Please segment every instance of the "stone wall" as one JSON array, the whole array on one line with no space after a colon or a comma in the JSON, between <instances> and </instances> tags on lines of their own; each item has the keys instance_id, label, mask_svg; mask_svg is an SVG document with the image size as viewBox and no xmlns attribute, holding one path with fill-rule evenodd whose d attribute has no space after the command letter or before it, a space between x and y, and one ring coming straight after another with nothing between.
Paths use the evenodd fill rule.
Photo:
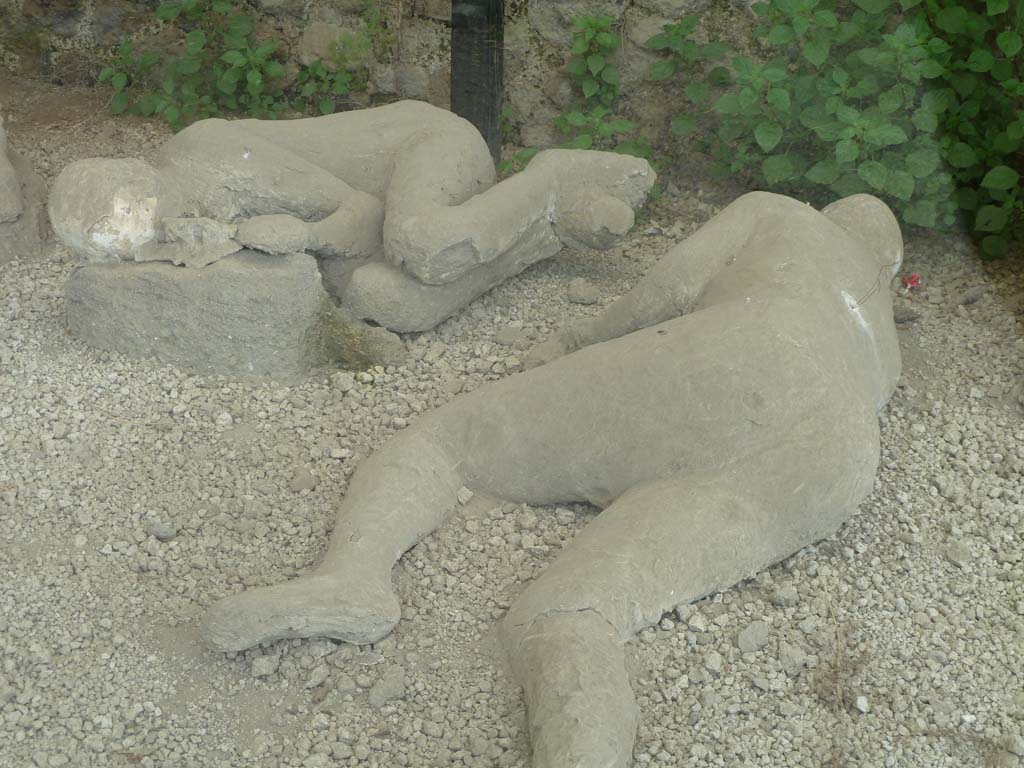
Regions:
<instances>
[{"instance_id":1,"label":"stone wall","mask_svg":"<svg viewBox=\"0 0 1024 768\"><path fill-rule=\"evenodd\" d=\"M645 78L654 57L641 46L666 23L688 13L701 13L704 25L743 43L752 27L746 0L506 0L506 103L510 106L518 144L545 147L561 140L551 120L575 99L571 84L560 70L567 60L573 16L589 14L609 14L617 20L623 43L618 63L622 76L622 111L639 122L646 137L655 141L669 120L666 101ZM170 47L177 42L154 20L153 11L160 0L0 0L0 62L16 74L47 77L57 82L74 85L90 85L120 38L131 37L143 48ZM386 49L371 60L367 102L403 98L421 99L447 108L449 101L450 0L379 0L387 28ZM265 32L288 42L283 52L295 71L299 63L322 56L342 32L365 28L361 14L366 0L248 0L262 13Z\"/></svg>"}]
</instances>

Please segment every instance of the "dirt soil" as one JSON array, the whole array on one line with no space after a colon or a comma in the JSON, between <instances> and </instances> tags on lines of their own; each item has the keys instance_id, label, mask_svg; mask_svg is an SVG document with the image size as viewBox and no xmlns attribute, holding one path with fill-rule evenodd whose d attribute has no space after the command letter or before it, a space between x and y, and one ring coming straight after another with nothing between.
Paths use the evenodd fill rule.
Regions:
<instances>
[{"instance_id":1,"label":"dirt soil","mask_svg":"<svg viewBox=\"0 0 1024 768\"><path fill-rule=\"evenodd\" d=\"M356 465L388 436L457 394L518 370L524 349L570 318L593 313L629 288L669 246L687 236L725 201L715 189L672 184L623 245L605 253L559 255L499 287L433 331L405 337L411 357L403 367L317 374L301 386L233 382L87 349L64 332L62 286L73 265L56 245L0 267L0 766L304 766L528 766L524 708L495 641L495 624L518 593L597 512L585 506L531 508L474 497L446 527L410 551L394 571L404 618L390 638L360 648L324 640L284 641L238 654L212 654L198 642L197 620L213 601L244 586L276 583L314 566L327 544L335 504ZM905 767L1020 766L1024 756L1024 264L982 262L970 244L956 237L910 237L904 274L919 273L922 287L905 293L894 286L905 370L898 392L882 416L883 457L875 492L842 532L733 588L677 610L630 644L630 662L642 716L634 760L640 766L868 766ZM68 162L87 156L148 156L169 133L159 122L108 116L103 93L14 80L0 74L0 102L12 144L50 181ZM583 277L600 292L595 306L570 303L566 285Z\"/></svg>"}]
</instances>

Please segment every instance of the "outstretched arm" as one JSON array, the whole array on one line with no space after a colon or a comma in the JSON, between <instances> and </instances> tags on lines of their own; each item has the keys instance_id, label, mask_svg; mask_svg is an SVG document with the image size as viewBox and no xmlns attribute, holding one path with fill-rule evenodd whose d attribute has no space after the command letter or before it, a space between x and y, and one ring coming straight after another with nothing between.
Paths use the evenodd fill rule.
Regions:
<instances>
[{"instance_id":1,"label":"outstretched arm","mask_svg":"<svg viewBox=\"0 0 1024 768\"><path fill-rule=\"evenodd\" d=\"M615 338L674 318L690 312L709 284L725 266L744 252L766 218L779 215L782 208L806 208L792 199L770 193L754 192L740 197L683 242L670 249L638 284L595 317L571 323L531 350L525 359L528 367L539 365L580 348Z\"/></svg>"}]
</instances>

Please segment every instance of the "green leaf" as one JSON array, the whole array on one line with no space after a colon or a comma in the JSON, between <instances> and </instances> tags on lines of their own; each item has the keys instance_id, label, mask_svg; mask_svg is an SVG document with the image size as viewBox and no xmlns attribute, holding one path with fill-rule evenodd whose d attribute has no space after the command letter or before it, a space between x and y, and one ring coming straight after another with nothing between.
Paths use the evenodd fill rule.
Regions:
<instances>
[{"instance_id":1,"label":"green leaf","mask_svg":"<svg viewBox=\"0 0 1024 768\"><path fill-rule=\"evenodd\" d=\"M234 50L229 50L220 57L222 61L233 66L242 66L247 62L246 58L241 52Z\"/></svg>"},{"instance_id":2,"label":"green leaf","mask_svg":"<svg viewBox=\"0 0 1024 768\"><path fill-rule=\"evenodd\" d=\"M608 128L611 135L618 135L631 133L636 130L636 124L623 118L617 118L610 121L605 124Z\"/></svg>"},{"instance_id":3,"label":"green leaf","mask_svg":"<svg viewBox=\"0 0 1024 768\"><path fill-rule=\"evenodd\" d=\"M588 123L587 117L577 110L564 114L565 121L571 126L576 127L581 127L587 125Z\"/></svg>"},{"instance_id":4,"label":"green leaf","mask_svg":"<svg viewBox=\"0 0 1024 768\"><path fill-rule=\"evenodd\" d=\"M245 37L249 36L252 32L254 27L254 22L253 17L247 14L241 14L232 18L228 25L228 34Z\"/></svg>"},{"instance_id":5,"label":"green leaf","mask_svg":"<svg viewBox=\"0 0 1024 768\"><path fill-rule=\"evenodd\" d=\"M777 123L766 122L758 124L755 128L754 135L757 142L765 153L769 153L778 145L782 138L783 134L783 127Z\"/></svg>"},{"instance_id":6,"label":"green leaf","mask_svg":"<svg viewBox=\"0 0 1024 768\"><path fill-rule=\"evenodd\" d=\"M267 76L271 78L281 78L285 76L286 72L283 66L279 62L271 61L264 66L264 71Z\"/></svg>"},{"instance_id":7,"label":"green leaf","mask_svg":"<svg viewBox=\"0 0 1024 768\"><path fill-rule=\"evenodd\" d=\"M671 132L675 135L682 136L693 132L697 126L695 118L691 116L677 116L671 120Z\"/></svg>"},{"instance_id":8,"label":"green leaf","mask_svg":"<svg viewBox=\"0 0 1024 768\"><path fill-rule=\"evenodd\" d=\"M1020 177L1018 172L1007 166L1003 165L999 165L991 169L985 176L981 182L981 186L988 189L1001 190L1010 190L1018 184Z\"/></svg>"},{"instance_id":9,"label":"green leaf","mask_svg":"<svg viewBox=\"0 0 1024 768\"><path fill-rule=\"evenodd\" d=\"M333 114L335 110L335 103L333 98L326 97L319 100L318 107L321 115Z\"/></svg>"},{"instance_id":10,"label":"green leaf","mask_svg":"<svg viewBox=\"0 0 1024 768\"><path fill-rule=\"evenodd\" d=\"M1009 4L1010 0L987 0L986 7L988 15L997 15L1006 12L1009 8Z\"/></svg>"},{"instance_id":11,"label":"green leaf","mask_svg":"<svg viewBox=\"0 0 1024 768\"><path fill-rule=\"evenodd\" d=\"M585 59L580 58L576 58L571 60L565 69L567 73L578 76L583 76L587 71Z\"/></svg>"},{"instance_id":12,"label":"green leaf","mask_svg":"<svg viewBox=\"0 0 1024 768\"><path fill-rule=\"evenodd\" d=\"M835 148L836 160L840 163L854 162L859 157L860 153L859 147L855 141L847 139L837 142Z\"/></svg>"},{"instance_id":13,"label":"green leaf","mask_svg":"<svg viewBox=\"0 0 1024 768\"><path fill-rule=\"evenodd\" d=\"M1005 30L997 36L996 41L999 48L1007 57L1014 57L1024 46L1024 41L1018 32L1011 30Z\"/></svg>"},{"instance_id":14,"label":"green leaf","mask_svg":"<svg viewBox=\"0 0 1024 768\"><path fill-rule=\"evenodd\" d=\"M905 171L897 170L889 171L884 187L885 192L901 200L908 201L913 195L915 184L915 179L911 174Z\"/></svg>"},{"instance_id":15,"label":"green leaf","mask_svg":"<svg viewBox=\"0 0 1024 768\"><path fill-rule=\"evenodd\" d=\"M211 7L214 12L220 14L227 14L233 10L235 5L234 0L213 0Z\"/></svg>"},{"instance_id":16,"label":"green leaf","mask_svg":"<svg viewBox=\"0 0 1024 768\"><path fill-rule=\"evenodd\" d=\"M859 8L869 14L879 14L885 12L891 5L891 0L853 0L854 4Z\"/></svg>"},{"instance_id":17,"label":"green leaf","mask_svg":"<svg viewBox=\"0 0 1024 768\"><path fill-rule=\"evenodd\" d=\"M155 113L162 104L164 100L159 96L152 93L147 93L139 100L136 106L141 114L148 117Z\"/></svg>"},{"instance_id":18,"label":"green leaf","mask_svg":"<svg viewBox=\"0 0 1024 768\"><path fill-rule=\"evenodd\" d=\"M877 190L884 190L888 176L888 170L886 166L880 162L876 161L866 161L858 166L857 172L859 177L869 184L873 188Z\"/></svg>"},{"instance_id":19,"label":"green leaf","mask_svg":"<svg viewBox=\"0 0 1024 768\"><path fill-rule=\"evenodd\" d=\"M620 81L620 75L617 68L609 64L601 71L601 79L606 83L610 85L617 86Z\"/></svg>"},{"instance_id":20,"label":"green leaf","mask_svg":"<svg viewBox=\"0 0 1024 768\"><path fill-rule=\"evenodd\" d=\"M921 108L937 114L941 114L951 108L957 101L955 93L952 89L948 88L928 90L922 97L921 104Z\"/></svg>"},{"instance_id":21,"label":"green leaf","mask_svg":"<svg viewBox=\"0 0 1024 768\"><path fill-rule=\"evenodd\" d=\"M829 10L819 10L814 12L813 16L814 22L817 26L827 29L833 29L837 28L839 23L835 14Z\"/></svg>"},{"instance_id":22,"label":"green leaf","mask_svg":"<svg viewBox=\"0 0 1024 768\"><path fill-rule=\"evenodd\" d=\"M816 66L821 66L827 60L830 50L830 45L826 42L815 40L806 43L803 48L803 55L809 62Z\"/></svg>"},{"instance_id":23,"label":"green leaf","mask_svg":"<svg viewBox=\"0 0 1024 768\"><path fill-rule=\"evenodd\" d=\"M904 130L895 124L889 123L878 124L865 129L863 136L865 142L880 147L902 144L908 141L908 137Z\"/></svg>"},{"instance_id":24,"label":"green leaf","mask_svg":"<svg viewBox=\"0 0 1024 768\"><path fill-rule=\"evenodd\" d=\"M768 104L774 108L782 112L789 112L791 105L791 98L789 92L780 88L773 88L768 91L766 99Z\"/></svg>"},{"instance_id":25,"label":"green leaf","mask_svg":"<svg viewBox=\"0 0 1024 768\"><path fill-rule=\"evenodd\" d=\"M947 160L954 168L968 168L978 163L979 159L974 149L969 145L963 142L956 142L947 152Z\"/></svg>"},{"instance_id":26,"label":"green leaf","mask_svg":"<svg viewBox=\"0 0 1024 768\"><path fill-rule=\"evenodd\" d=\"M724 114L735 114L741 111L741 108L737 94L733 92L729 92L722 95L713 106L714 111Z\"/></svg>"},{"instance_id":27,"label":"green leaf","mask_svg":"<svg viewBox=\"0 0 1024 768\"><path fill-rule=\"evenodd\" d=\"M98 82L104 83L111 79L115 72L114 68L111 66L106 66L100 73L98 78Z\"/></svg>"},{"instance_id":28,"label":"green leaf","mask_svg":"<svg viewBox=\"0 0 1024 768\"><path fill-rule=\"evenodd\" d=\"M1006 235L989 235L982 239L982 250L984 255L989 258L1002 258L1008 254L1010 243L1010 238Z\"/></svg>"},{"instance_id":29,"label":"green leaf","mask_svg":"<svg viewBox=\"0 0 1024 768\"><path fill-rule=\"evenodd\" d=\"M195 29L186 34L185 39L185 49L188 54L195 55L205 47L207 41L206 34L200 29Z\"/></svg>"},{"instance_id":30,"label":"green leaf","mask_svg":"<svg viewBox=\"0 0 1024 768\"><path fill-rule=\"evenodd\" d=\"M786 45L792 42L797 38L794 30L791 26L784 24L778 24L769 31L766 41L772 45Z\"/></svg>"},{"instance_id":31,"label":"green leaf","mask_svg":"<svg viewBox=\"0 0 1024 768\"><path fill-rule=\"evenodd\" d=\"M607 32L601 32L596 35L595 40L599 46L607 51L613 51L617 49L619 45L619 38L614 34Z\"/></svg>"},{"instance_id":32,"label":"green leaf","mask_svg":"<svg viewBox=\"0 0 1024 768\"><path fill-rule=\"evenodd\" d=\"M976 231L997 233L1005 230L1009 220L1009 211L1004 208L991 205L987 205L982 207L978 212L975 219L975 227Z\"/></svg>"},{"instance_id":33,"label":"green leaf","mask_svg":"<svg viewBox=\"0 0 1024 768\"><path fill-rule=\"evenodd\" d=\"M785 61L774 61L766 64L762 72L766 80L770 83L775 84L785 81L788 77L788 70Z\"/></svg>"},{"instance_id":34,"label":"green leaf","mask_svg":"<svg viewBox=\"0 0 1024 768\"><path fill-rule=\"evenodd\" d=\"M589 134L580 134L580 135L562 145L562 148L573 149L590 149L593 145L593 137Z\"/></svg>"},{"instance_id":35,"label":"green leaf","mask_svg":"<svg viewBox=\"0 0 1024 768\"><path fill-rule=\"evenodd\" d=\"M587 57L587 65L589 70L592 74L596 75L605 67L606 61L604 56L598 53L594 53Z\"/></svg>"},{"instance_id":36,"label":"green leaf","mask_svg":"<svg viewBox=\"0 0 1024 768\"><path fill-rule=\"evenodd\" d=\"M840 104L836 109L835 114L836 118L841 122L848 125L852 125L856 123L861 116L858 110L846 104Z\"/></svg>"},{"instance_id":37,"label":"green leaf","mask_svg":"<svg viewBox=\"0 0 1024 768\"><path fill-rule=\"evenodd\" d=\"M878 101L878 107L881 112L888 114L896 111L902 106L903 102L902 96L898 87L894 87L880 94Z\"/></svg>"},{"instance_id":38,"label":"green leaf","mask_svg":"<svg viewBox=\"0 0 1024 768\"><path fill-rule=\"evenodd\" d=\"M651 80L658 81L666 79L675 73L678 65L675 59L661 59L653 63L651 70Z\"/></svg>"},{"instance_id":39,"label":"green leaf","mask_svg":"<svg viewBox=\"0 0 1024 768\"><path fill-rule=\"evenodd\" d=\"M967 10L960 6L956 5L939 10L935 18L935 23L942 30L954 34L960 34L966 31L969 16Z\"/></svg>"},{"instance_id":40,"label":"green leaf","mask_svg":"<svg viewBox=\"0 0 1024 768\"><path fill-rule=\"evenodd\" d=\"M945 67L939 62L932 59L927 59L917 64L917 70L921 77L928 79L934 79L943 76L947 71Z\"/></svg>"},{"instance_id":41,"label":"green leaf","mask_svg":"<svg viewBox=\"0 0 1024 768\"><path fill-rule=\"evenodd\" d=\"M176 19L182 11L181 3L177 2L172 2L170 3L164 3L158 6L155 13L156 16L159 20L168 21Z\"/></svg>"},{"instance_id":42,"label":"green leaf","mask_svg":"<svg viewBox=\"0 0 1024 768\"><path fill-rule=\"evenodd\" d=\"M317 91L317 86L315 82L309 81L301 88L300 94L302 97L307 98L313 95Z\"/></svg>"},{"instance_id":43,"label":"green leaf","mask_svg":"<svg viewBox=\"0 0 1024 768\"><path fill-rule=\"evenodd\" d=\"M794 162L787 155L774 155L764 159L762 166L762 172L766 181L770 184L776 184L794 179L798 174L798 170Z\"/></svg>"},{"instance_id":44,"label":"green leaf","mask_svg":"<svg viewBox=\"0 0 1024 768\"><path fill-rule=\"evenodd\" d=\"M116 91L122 91L127 85L128 78L126 74L122 72L117 72L111 79L111 84Z\"/></svg>"},{"instance_id":45,"label":"green leaf","mask_svg":"<svg viewBox=\"0 0 1024 768\"><path fill-rule=\"evenodd\" d=\"M173 124L177 123L180 118L180 110L175 105L168 105L163 111L163 115L167 122L173 125Z\"/></svg>"},{"instance_id":46,"label":"green leaf","mask_svg":"<svg viewBox=\"0 0 1024 768\"><path fill-rule=\"evenodd\" d=\"M582 91L585 98L589 99L596 95L600 89L598 82L592 78L586 78L581 85Z\"/></svg>"},{"instance_id":47,"label":"green leaf","mask_svg":"<svg viewBox=\"0 0 1024 768\"><path fill-rule=\"evenodd\" d=\"M972 71L981 73L990 71L994 63L995 59L993 55L988 51L979 49L972 52L967 61L967 67Z\"/></svg>"},{"instance_id":48,"label":"green leaf","mask_svg":"<svg viewBox=\"0 0 1024 768\"><path fill-rule=\"evenodd\" d=\"M706 100L709 94L710 90L709 86L705 83L699 82L692 82L684 90L685 96L691 101L697 103L701 103Z\"/></svg>"},{"instance_id":49,"label":"green leaf","mask_svg":"<svg viewBox=\"0 0 1024 768\"><path fill-rule=\"evenodd\" d=\"M941 159L938 152L933 149L920 149L909 153L906 157L907 168L912 175L917 178L924 178L932 174L939 166Z\"/></svg>"},{"instance_id":50,"label":"green leaf","mask_svg":"<svg viewBox=\"0 0 1024 768\"><path fill-rule=\"evenodd\" d=\"M127 92L122 91L115 94L110 103L110 109L113 114L120 114L126 111L129 104L129 97Z\"/></svg>"},{"instance_id":51,"label":"green leaf","mask_svg":"<svg viewBox=\"0 0 1024 768\"><path fill-rule=\"evenodd\" d=\"M574 55L581 55L589 51L589 43L584 36L576 36L570 49L570 53Z\"/></svg>"},{"instance_id":52,"label":"green leaf","mask_svg":"<svg viewBox=\"0 0 1024 768\"><path fill-rule=\"evenodd\" d=\"M813 166L810 170L805 173L805 178L814 183L822 185L830 185L836 181L840 175L840 170L837 163L830 161L820 161Z\"/></svg>"},{"instance_id":53,"label":"green leaf","mask_svg":"<svg viewBox=\"0 0 1024 768\"><path fill-rule=\"evenodd\" d=\"M924 133L930 133L935 131L938 126L938 118L934 113L923 109L919 109L914 112L912 119L913 125L920 131Z\"/></svg>"},{"instance_id":54,"label":"green leaf","mask_svg":"<svg viewBox=\"0 0 1024 768\"><path fill-rule=\"evenodd\" d=\"M254 54L257 58L264 59L276 51L280 45L280 41L273 39L264 42L254 50Z\"/></svg>"}]
</instances>

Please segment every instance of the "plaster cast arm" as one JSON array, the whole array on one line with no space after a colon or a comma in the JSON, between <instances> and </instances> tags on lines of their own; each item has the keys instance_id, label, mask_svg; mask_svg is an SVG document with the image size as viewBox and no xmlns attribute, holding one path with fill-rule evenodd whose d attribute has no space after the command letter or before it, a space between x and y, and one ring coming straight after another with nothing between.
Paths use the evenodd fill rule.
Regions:
<instances>
[{"instance_id":1,"label":"plaster cast arm","mask_svg":"<svg viewBox=\"0 0 1024 768\"><path fill-rule=\"evenodd\" d=\"M596 316L572 322L529 351L525 361L527 367L535 367L586 346L616 338L690 312L710 282L730 261L740 257L768 217L777 217L780 213L778 196L755 192L743 196L725 209L690 237L667 252L638 284Z\"/></svg>"}]
</instances>

